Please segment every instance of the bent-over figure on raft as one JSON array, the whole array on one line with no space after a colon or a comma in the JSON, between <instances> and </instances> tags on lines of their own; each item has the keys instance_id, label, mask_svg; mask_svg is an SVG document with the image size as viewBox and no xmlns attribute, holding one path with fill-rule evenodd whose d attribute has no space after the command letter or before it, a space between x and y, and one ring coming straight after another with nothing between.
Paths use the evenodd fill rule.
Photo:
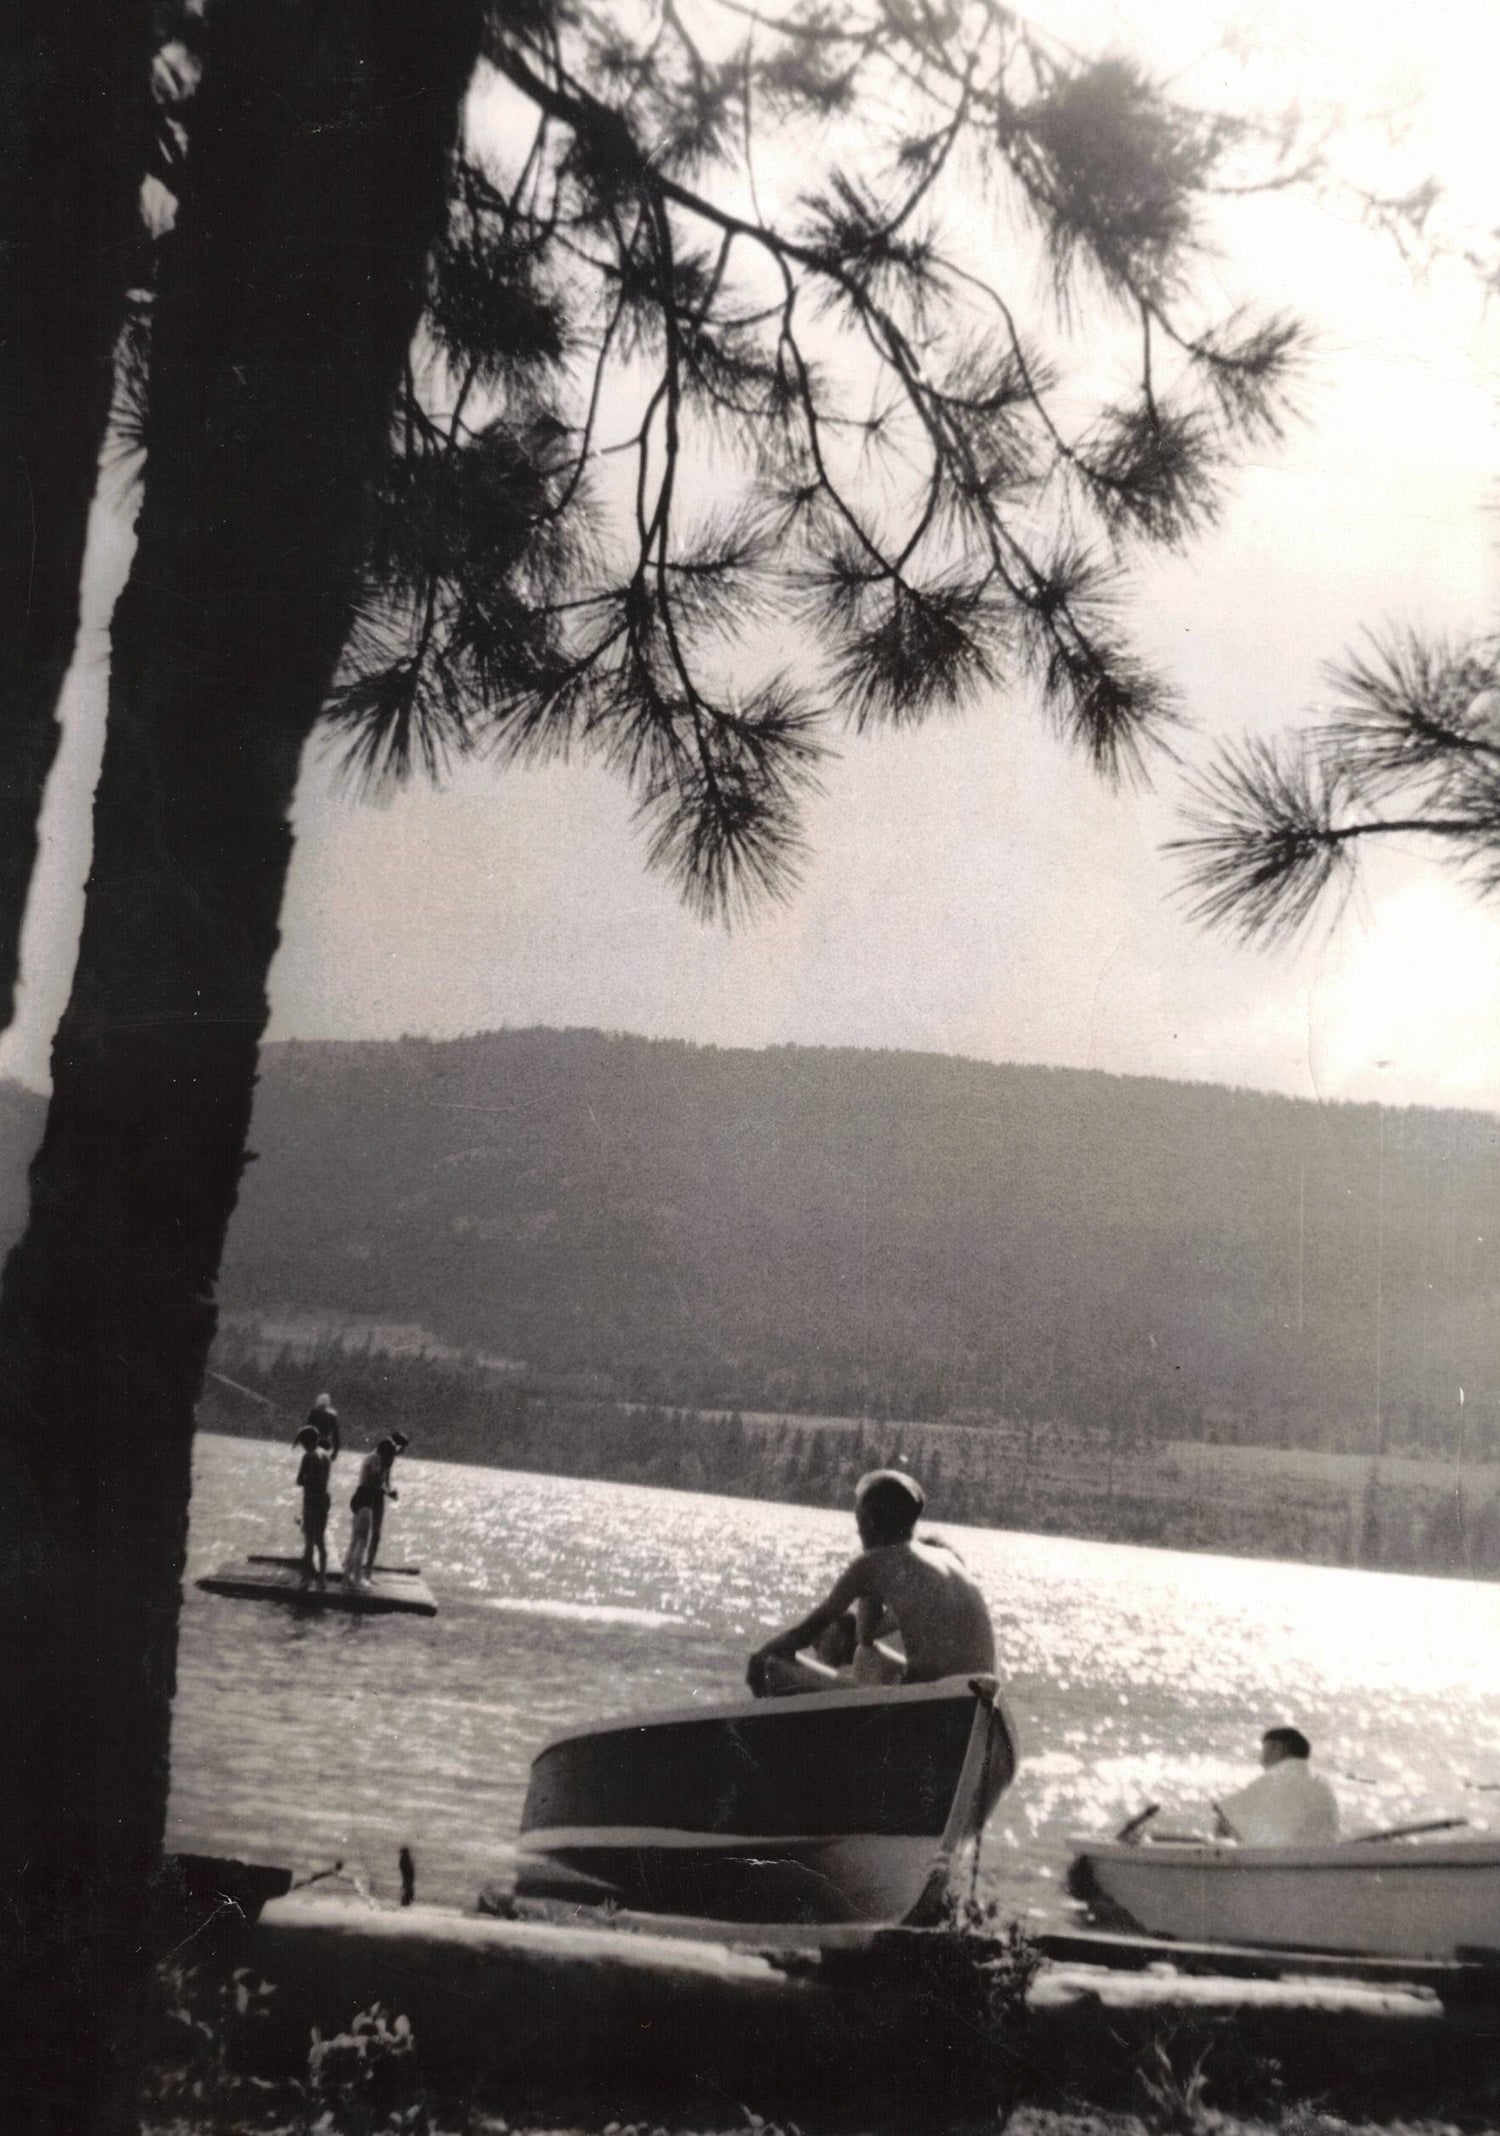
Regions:
<instances>
[{"instance_id":1,"label":"bent-over figure on raft","mask_svg":"<svg viewBox=\"0 0 1500 2136\"><path fill-rule=\"evenodd\" d=\"M388 1443L394 1450L384 1466L385 1490L376 1495L371 1506L371 1525L368 1546L364 1561L364 1572L367 1578L374 1572L383 1532L384 1509L387 1498L395 1500L399 1495L389 1482L395 1458L404 1453L410 1443L408 1436L397 1430L380 1442L382 1448Z\"/></svg>"},{"instance_id":2,"label":"bent-over figure on raft","mask_svg":"<svg viewBox=\"0 0 1500 2136\"><path fill-rule=\"evenodd\" d=\"M855 1489L855 1514L862 1550L809 1615L763 1644L749 1659L746 1682L757 1697L836 1689L851 1684L934 1682L950 1676L993 1673L995 1661L994 1633L985 1596L957 1553L938 1537L916 1537L915 1529L926 1500L920 1484L905 1471L887 1469L864 1476ZM854 1654L849 1674L809 1650L852 1611L854 1620ZM892 1631L900 1637L904 1654L884 1645L881 1635Z\"/></svg>"},{"instance_id":3,"label":"bent-over figure on raft","mask_svg":"<svg viewBox=\"0 0 1500 2136\"><path fill-rule=\"evenodd\" d=\"M394 1438L387 1436L381 1438L373 1452L366 1455L361 1464L355 1491L350 1501L352 1520L350 1543L344 1559L343 1576L346 1587L368 1586L370 1582L369 1563L374 1532L374 1517L377 1506L383 1514L385 1500L396 1500L399 1495L390 1482L390 1471L398 1450Z\"/></svg>"}]
</instances>

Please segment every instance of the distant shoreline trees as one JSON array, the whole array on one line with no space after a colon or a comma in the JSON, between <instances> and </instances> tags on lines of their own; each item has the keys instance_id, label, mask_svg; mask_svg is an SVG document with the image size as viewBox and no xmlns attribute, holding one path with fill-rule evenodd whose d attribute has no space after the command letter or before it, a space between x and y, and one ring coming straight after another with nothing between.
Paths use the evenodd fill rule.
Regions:
<instances>
[{"instance_id":1,"label":"distant shoreline trees","mask_svg":"<svg viewBox=\"0 0 1500 2136\"><path fill-rule=\"evenodd\" d=\"M503 1375L454 1359L336 1339L279 1349L249 1328L222 1336L216 1354L224 1377L209 1379L199 1428L259 1439L300 1419L316 1389L334 1386L356 1445L392 1428L413 1432L413 1456L577 1478L847 1508L858 1475L900 1457L924 1478L931 1520L1176 1548L1484 1578L1500 1578L1500 1449L1490 1444L1485 1469L1455 1479L1448 1463L1390 1458L1378 1465L1348 1457L1319 1465L1252 1446L1243 1461L1232 1447L1166 1448L1111 1429L992 1417L962 1425L714 1411L565 1391L525 1372ZM285 1510L295 1511L288 1463Z\"/></svg>"}]
</instances>

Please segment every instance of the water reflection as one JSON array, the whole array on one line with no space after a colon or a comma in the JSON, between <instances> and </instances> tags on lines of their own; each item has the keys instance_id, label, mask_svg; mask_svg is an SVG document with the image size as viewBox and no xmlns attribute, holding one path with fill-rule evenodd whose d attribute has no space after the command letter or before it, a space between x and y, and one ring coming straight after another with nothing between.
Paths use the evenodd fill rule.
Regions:
<instances>
[{"instance_id":1,"label":"water reflection","mask_svg":"<svg viewBox=\"0 0 1500 2136\"><path fill-rule=\"evenodd\" d=\"M463 1902L508 1864L530 1756L550 1733L609 1715L735 1695L748 1648L804 1606L853 1548L852 1521L823 1510L406 1460L385 1546L390 1561L418 1564L442 1605L436 1620L310 1615L188 1591L179 1664L170 1837L173 1844L290 1863L303 1872L344 1858L394 1896L398 1846L412 1846L422 1897ZM1500 1586L1206 1557L963 1528L935 1509L986 1589L997 1621L1001 1671L1022 1738L1022 1773L990 1826L985 1882L1015 1908L1053 1916L1069 1836L1115 1826L1150 1798L1192 1817L1251 1768L1262 1726L1292 1719L1312 1737L1353 1829L1443 1813L1485 1820L1500 1782ZM248 1549L296 1549L294 1461L283 1447L205 1437L198 1442L189 1579Z\"/></svg>"}]
</instances>

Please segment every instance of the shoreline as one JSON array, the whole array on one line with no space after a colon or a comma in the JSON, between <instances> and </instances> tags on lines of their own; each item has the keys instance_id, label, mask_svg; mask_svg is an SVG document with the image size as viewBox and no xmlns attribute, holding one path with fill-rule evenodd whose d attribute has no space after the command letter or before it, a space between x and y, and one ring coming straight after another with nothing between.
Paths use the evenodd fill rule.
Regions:
<instances>
[{"instance_id":1,"label":"shoreline","mask_svg":"<svg viewBox=\"0 0 1500 2136\"><path fill-rule=\"evenodd\" d=\"M1008 1969L1004 1940L930 1931L876 1936L865 1951L796 1958L603 1927L504 1921L434 1907L382 1912L296 1896L274 1901L238 1952L273 1989L255 2053L262 2080L297 2086L311 2036L337 2042L357 2035L356 2013L382 2008L387 2028L408 2021L407 2073L436 2103L461 2097L503 2110L511 2129L740 2129L794 2124L804 2132L1002 2127L1060 2136L1090 2128L1175 2130L1181 2136L1255 2127L1313 2132L1439 2122L1493 2127L1500 2004L1448 2014L1431 1993L1336 1982L1252 1982L1106 1973L1080 1966ZM725 2117L729 2101L747 2102L740 2120Z\"/></svg>"}]
</instances>

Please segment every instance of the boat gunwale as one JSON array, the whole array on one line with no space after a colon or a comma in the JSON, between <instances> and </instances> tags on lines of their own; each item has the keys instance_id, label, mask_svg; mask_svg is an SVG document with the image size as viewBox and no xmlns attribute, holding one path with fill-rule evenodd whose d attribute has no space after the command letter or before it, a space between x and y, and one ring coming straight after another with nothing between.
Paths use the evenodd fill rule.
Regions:
<instances>
[{"instance_id":1,"label":"boat gunwale","mask_svg":"<svg viewBox=\"0 0 1500 2136\"><path fill-rule=\"evenodd\" d=\"M638 1825L600 1826L538 1827L518 1835L516 1846L518 1861L523 1854L550 1855L557 1851L632 1851L656 1848L709 1852L752 1847L768 1851L839 1845L852 1841L893 1842L939 1846L943 1835L868 1830L857 1828L828 1832L775 1834L699 1832L688 1828Z\"/></svg>"},{"instance_id":2,"label":"boat gunwale","mask_svg":"<svg viewBox=\"0 0 1500 2136\"><path fill-rule=\"evenodd\" d=\"M922 1683L855 1687L837 1690L813 1689L763 1698L747 1695L731 1701L628 1715L566 1730L549 1738L536 1752L532 1764L558 1746L583 1739L633 1733L639 1729L703 1721L729 1721L750 1718L794 1717L803 1711L856 1710L891 1704L981 1697L999 1711L1014 1746L1017 1740L1014 1725L993 1673L973 1672Z\"/></svg>"},{"instance_id":3,"label":"boat gunwale","mask_svg":"<svg viewBox=\"0 0 1500 2136\"><path fill-rule=\"evenodd\" d=\"M1160 1841L1146 1844L1110 1841L1072 1841L1074 1858L1174 1871L1263 1873L1369 1871L1423 1871L1489 1867L1500 1870L1500 1832L1459 1840L1413 1841L1351 1838L1344 1841L1292 1847L1270 1847L1225 1843Z\"/></svg>"}]
</instances>

